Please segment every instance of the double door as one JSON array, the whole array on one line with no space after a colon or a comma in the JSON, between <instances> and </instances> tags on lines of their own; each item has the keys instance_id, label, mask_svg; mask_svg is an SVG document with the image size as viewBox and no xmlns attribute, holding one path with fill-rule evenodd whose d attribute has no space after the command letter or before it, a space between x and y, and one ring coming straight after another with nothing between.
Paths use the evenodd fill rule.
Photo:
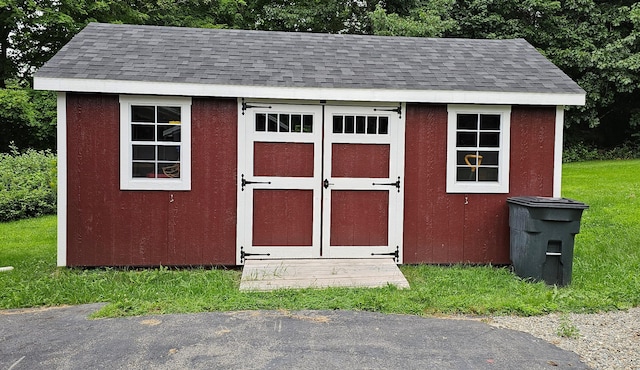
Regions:
<instances>
[{"instance_id":1,"label":"double door","mask_svg":"<svg viewBox=\"0 0 640 370\"><path fill-rule=\"evenodd\" d=\"M239 124L237 262L242 265L246 259L289 258L394 258L401 263L402 240L404 145L404 120L402 116L402 106L358 106L267 104L241 104Z\"/></svg>"}]
</instances>

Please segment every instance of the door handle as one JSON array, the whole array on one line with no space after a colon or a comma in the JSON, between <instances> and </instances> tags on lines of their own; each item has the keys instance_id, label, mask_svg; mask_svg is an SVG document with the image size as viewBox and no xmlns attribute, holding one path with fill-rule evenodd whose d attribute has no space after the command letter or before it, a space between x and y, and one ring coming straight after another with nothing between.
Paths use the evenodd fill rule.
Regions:
<instances>
[{"instance_id":1,"label":"door handle","mask_svg":"<svg viewBox=\"0 0 640 370\"><path fill-rule=\"evenodd\" d=\"M399 179L395 182L389 183L372 183L372 185L377 186L394 186L396 187L398 192L400 192L400 188L401 184L400 177L397 178Z\"/></svg>"},{"instance_id":2,"label":"door handle","mask_svg":"<svg viewBox=\"0 0 640 370\"><path fill-rule=\"evenodd\" d=\"M252 184L271 184L271 182L269 181L253 181L247 180L244 178L244 174L242 174L241 177L241 191L244 191L245 186Z\"/></svg>"},{"instance_id":3,"label":"door handle","mask_svg":"<svg viewBox=\"0 0 640 370\"><path fill-rule=\"evenodd\" d=\"M330 183L328 179L326 179L323 181L323 185L326 190L330 185L335 185L332 183Z\"/></svg>"}]
</instances>

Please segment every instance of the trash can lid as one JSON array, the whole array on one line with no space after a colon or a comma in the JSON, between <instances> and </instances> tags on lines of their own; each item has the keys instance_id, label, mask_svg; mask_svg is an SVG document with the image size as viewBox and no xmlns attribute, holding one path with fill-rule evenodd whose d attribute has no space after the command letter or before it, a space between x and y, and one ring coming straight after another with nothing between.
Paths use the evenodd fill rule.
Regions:
<instances>
[{"instance_id":1,"label":"trash can lid","mask_svg":"<svg viewBox=\"0 0 640 370\"><path fill-rule=\"evenodd\" d=\"M544 208L553 208L576 209L588 209L589 207L587 204L567 198L542 197L536 196L520 196L518 197L511 197L506 199L508 203L516 204L529 207Z\"/></svg>"}]
</instances>

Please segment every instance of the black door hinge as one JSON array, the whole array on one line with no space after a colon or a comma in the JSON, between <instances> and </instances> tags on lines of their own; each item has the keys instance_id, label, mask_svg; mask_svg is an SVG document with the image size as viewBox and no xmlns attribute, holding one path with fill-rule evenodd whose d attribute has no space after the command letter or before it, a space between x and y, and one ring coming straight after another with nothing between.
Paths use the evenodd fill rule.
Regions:
<instances>
[{"instance_id":1,"label":"black door hinge","mask_svg":"<svg viewBox=\"0 0 640 370\"><path fill-rule=\"evenodd\" d=\"M399 246L397 246L395 251L394 252L382 253L371 253L372 256L379 255L386 255L393 256L394 258L394 262L399 262Z\"/></svg>"},{"instance_id":2,"label":"black door hinge","mask_svg":"<svg viewBox=\"0 0 640 370\"><path fill-rule=\"evenodd\" d=\"M246 259L247 256L270 256L270 253L261 254L257 253L248 253L243 250L243 246L241 246L241 259L240 263L243 264Z\"/></svg>"}]
</instances>

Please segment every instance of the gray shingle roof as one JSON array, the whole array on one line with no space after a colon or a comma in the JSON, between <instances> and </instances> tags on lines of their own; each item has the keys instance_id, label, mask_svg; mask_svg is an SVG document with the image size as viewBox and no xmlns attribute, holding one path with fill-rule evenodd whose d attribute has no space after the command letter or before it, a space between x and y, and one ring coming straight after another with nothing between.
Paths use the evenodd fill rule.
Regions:
<instances>
[{"instance_id":1,"label":"gray shingle roof","mask_svg":"<svg viewBox=\"0 0 640 370\"><path fill-rule=\"evenodd\" d=\"M497 40L446 39L253 31L102 24L92 23L77 35L36 73L36 78L110 80L251 86L325 88L513 92L564 94L583 94L584 90L523 39Z\"/></svg>"}]
</instances>

